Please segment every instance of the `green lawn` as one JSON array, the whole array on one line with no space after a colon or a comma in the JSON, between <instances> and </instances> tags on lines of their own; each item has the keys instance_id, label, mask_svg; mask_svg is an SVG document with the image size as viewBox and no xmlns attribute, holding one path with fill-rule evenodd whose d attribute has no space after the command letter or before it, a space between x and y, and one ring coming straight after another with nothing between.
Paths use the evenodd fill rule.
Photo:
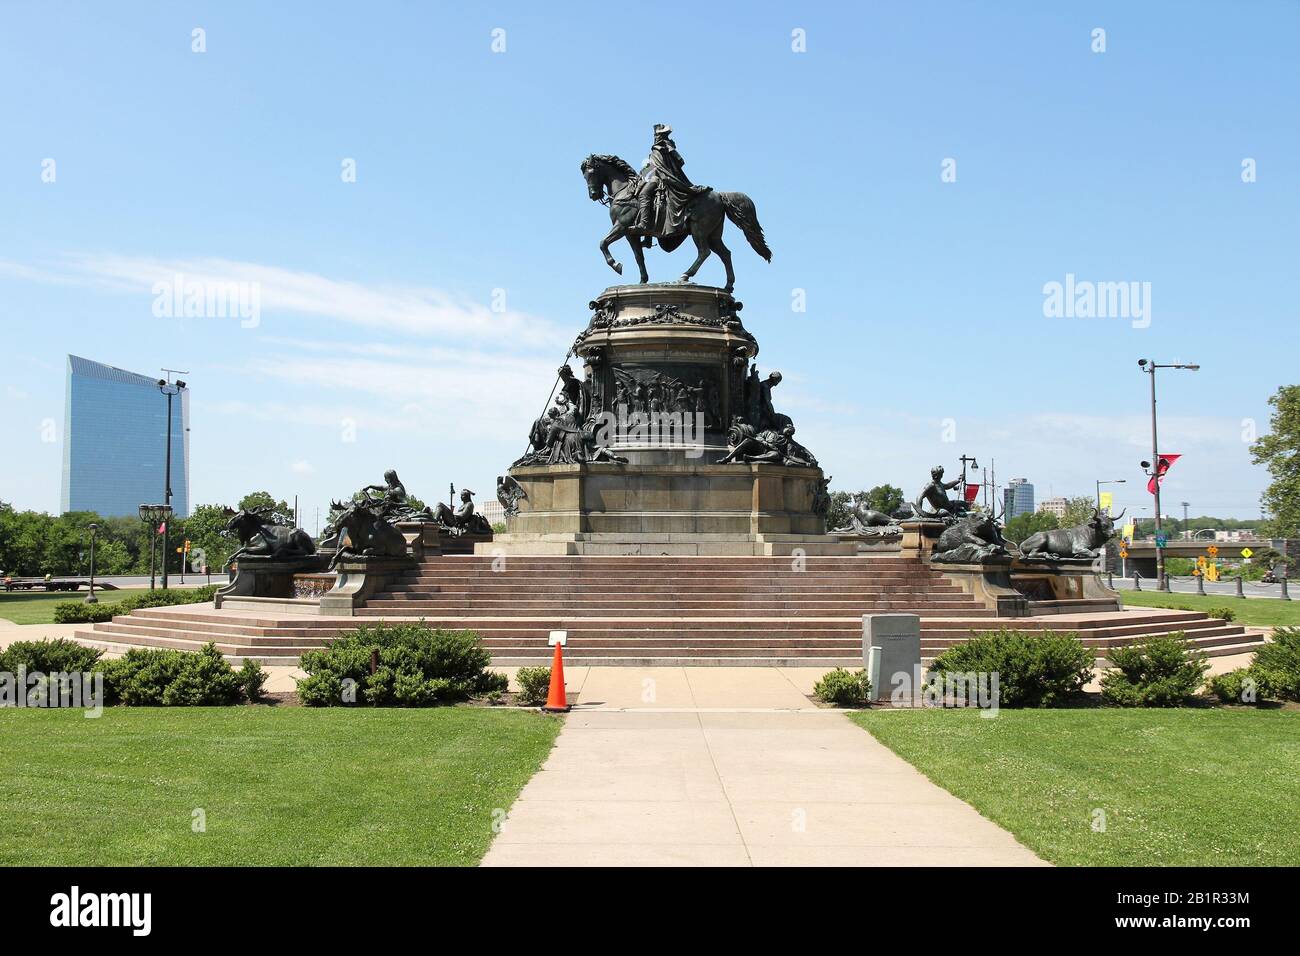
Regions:
<instances>
[{"instance_id":1,"label":"green lawn","mask_svg":"<svg viewBox=\"0 0 1300 956\"><path fill-rule=\"evenodd\" d=\"M1236 613L1234 623L1256 626L1300 625L1300 601L1283 601L1279 599L1259 598L1241 598L1219 595L1202 595L1151 591L1135 591L1126 589L1119 592L1125 605L1149 607L1187 607L1197 611L1207 612L1216 608L1230 608Z\"/></svg>"},{"instance_id":2,"label":"green lawn","mask_svg":"<svg viewBox=\"0 0 1300 956\"><path fill-rule=\"evenodd\" d=\"M76 592L49 592L41 591L19 592L0 592L0 618L4 618L18 624L44 624L53 622L54 607L58 602L82 600L88 595L88 591ZM97 588L96 596L103 602L107 603L117 598L107 596L111 594L120 596L130 592L118 591L101 595Z\"/></svg>"},{"instance_id":3,"label":"green lawn","mask_svg":"<svg viewBox=\"0 0 1300 956\"><path fill-rule=\"evenodd\" d=\"M1300 865L1300 798L1300 711L1205 708L1160 710L1004 710L989 720L974 711L928 710L854 713L851 718L939 784L1011 832L1043 858L1060 865L1183 866L1214 865ZM1105 811L1105 832L1093 831L1096 810Z\"/></svg>"},{"instance_id":4,"label":"green lawn","mask_svg":"<svg viewBox=\"0 0 1300 956\"><path fill-rule=\"evenodd\" d=\"M88 719L79 711L0 710L0 864L176 865L474 865L493 837L494 813L499 818L547 756L562 720L527 711L458 707L404 710L243 707L219 708L107 708L99 719ZM192 821L200 808L206 814L206 832L193 832Z\"/></svg>"}]
</instances>

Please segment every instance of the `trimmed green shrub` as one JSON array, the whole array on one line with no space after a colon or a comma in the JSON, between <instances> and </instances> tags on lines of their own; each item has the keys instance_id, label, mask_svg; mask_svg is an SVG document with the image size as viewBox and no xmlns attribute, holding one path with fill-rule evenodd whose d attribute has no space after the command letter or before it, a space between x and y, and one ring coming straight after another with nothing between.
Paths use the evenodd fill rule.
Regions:
<instances>
[{"instance_id":1,"label":"trimmed green shrub","mask_svg":"<svg viewBox=\"0 0 1300 956\"><path fill-rule=\"evenodd\" d=\"M1254 704L1263 701L1265 694L1251 668L1243 667L1224 673L1211 676L1206 683L1206 689L1224 704Z\"/></svg>"},{"instance_id":2,"label":"trimmed green shrub","mask_svg":"<svg viewBox=\"0 0 1300 956\"><path fill-rule=\"evenodd\" d=\"M1234 620L1236 616L1235 610L1229 607L1213 607L1206 611L1209 617L1222 619L1226 622L1230 622Z\"/></svg>"},{"instance_id":3,"label":"trimmed green shrub","mask_svg":"<svg viewBox=\"0 0 1300 956\"><path fill-rule=\"evenodd\" d=\"M134 647L119 659L102 663L107 701L132 706L213 706L239 703L244 698L241 679L212 643L208 643L198 652Z\"/></svg>"},{"instance_id":4,"label":"trimmed green shrub","mask_svg":"<svg viewBox=\"0 0 1300 956\"><path fill-rule=\"evenodd\" d=\"M245 658L240 669L237 673L244 698L251 702L259 700L262 695L262 689L268 677L259 662L251 658Z\"/></svg>"},{"instance_id":5,"label":"trimmed green shrub","mask_svg":"<svg viewBox=\"0 0 1300 956\"><path fill-rule=\"evenodd\" d=\"M55 604L53 615L55 623L96 623L110 621L115 614L122 613L117 602L109 603L101 602L96 604L88 605L78 601L66 601Z\"/></svg>"},{"instance_id":6,"label":"trimmed green shrub","mask_svg":"<svg viewBox=\"0 0 1300 956\"><path fill-rule=\"evenodd\" d=\"M1260 647L1256 652L1250 669L1264 690L1271 696L1290 701L1300 701L1300 627L1274 627L1271 641Z\"/></svg>"},{"instance_id":7,"label":"trimmed green shrub","mask_svg":"<svg viewBox=\"0 0 1300 956\"><path fill-rule=\"evenodd\" d=\"M96 669L101 655L101 651L86 647L70 639L59 638L51 640L15 642L0 654L0 671L17 674L20 668L25 668L27 673L39 672L44 674L61 673L88 672Z\"/></svg>"},{"instance_id":8,"label":"trimmed green shrub","mask_svg":"<svg viewBox=\"0 0 1300 956\"><path fill-rule=\"evenodd\" d=\"M299 700L306 706L427 706L455 701L506 689L506 676L486 670L491 660L478 635L471 631L434 630L421 622L408 624L365 626L343 634L324 649L303 654L299 663L309 676L298 681Z\"/></svg>"},{"instance_id":9,"label":"trimmed green shrub","mask_svg":"<svg viewBox=\"0 0 1300 956\"><path fill-rule=\"evenodd\" d=\"M205 603L212 600L219 585L208 585L192 589L156 589L137 592L114 601L101 601L95 604L86 604L82 601L59 602L54 608L54 620L58 623L97 623L110 621L114 616L128 614L135 609Z\"/></svg>"},{"instance_id":10,"label":"trimmed green shrub","mask_svg":"<svg viewBox=\"0 0 1300 956\"><path fill-rule=\"evenodd\" d=\"M849 706L858 707L865 706L870 702L871 684L865 669L854 672L838 667L826 673L814 686L814 695L822 701L840 706Z\"/></svg>"},{"instance_id":11,"label":"trimmed green shrub","mask_svg":"<svg viewBox=\"0 0 1300 956\"><path fill-rule=\"evenodd\" d=\"M535 666L533 667L520 667L516 674L515 680L520 689L517 700L521 705L530 706L540 706L546 702L548 694L550 678L550 667Z\"/></svg>"},{"instance_id":12,"label":"trimmed green shrub","mask_svg":"<svg viewBox=\"0 0 1300 956\"><path fill-rule=\"evenodd\" d=\"M1208 665L1206 654L1189 642L1183 632L1152 637L1142 642L1109 651L1110 664L1116 669L1108 671L1101 679L1102 697L1108 703L1119 706L1172 707L1184 705L1190 701L1203 684Z\"/></svg>"},{"instance_id":13,"label":"trimmed green shrub","mask_svg":"<svg viewBox=\"0 0 1300 956\"><path fill-rule=\"evenodd\" d=\"M929 670L943 674L998 674L998 705L1007 708L1060 706L1071 696L1079 693L1092 677L1094 657L1074 633L1043 632L1037 633L1002 629L976 634L969 640L948 649L931 662Z\"/></svg>"}]
</instances>

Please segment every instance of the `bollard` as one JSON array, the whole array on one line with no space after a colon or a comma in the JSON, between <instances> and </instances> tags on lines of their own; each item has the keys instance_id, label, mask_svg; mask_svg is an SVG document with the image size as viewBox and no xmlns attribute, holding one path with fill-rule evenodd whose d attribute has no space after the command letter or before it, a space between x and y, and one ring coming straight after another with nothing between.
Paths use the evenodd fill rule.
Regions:
<instances>
[{"instance_id":1,"label":"bollard","mask_svg":"<svg viewBox=\"0 0 1300 956\"><path fill-rule=\"evenodd\" d=\"M1205 595L1204 580L1204 575L1200 574L1195 575L1196 579L1197 589L1196 593L1200 595Z\"/></svg>"},{"instance_id":2,"label":"bollard","mask_svg":"<svg viewBox=\"0 0 1300 956\"><path fill-rule=\"evenodd\" d=\"M1109 589L1114 590L1113 572L1109 571L1107 573L1107 584Z\"/></svg>"},{"instance_id":3,"label":"bollard","mask_svg":"<svg viewBox=\"0 0 1300 956\"><path fill-rule=\"evenodd\" d=\"M1140 582L1140 578L1138 573L1135 569L1133 573L1134 591L1140 591L1142 590Z\"/></svg>"},{"instance_id":4,"label":"bollard","mask_svg":"<svg viewBox=\"0 0 1300 956\"><path fill-rule=\"evenodd\" d=\"M1240 598L1244 598L1243 579L1241 575L1238 575L1236 579L1236 596Z\"/></svg>"},{"instance_id":5,"label":"bollard","mask_svg":"<svg viewBox=\"0 0 1300 956\"><path fill-rule=\"evenodd\" d=\"M1289 601L1291 599L1288 592L1288 581L1286 577L1282 577L1280 580L1281 590L1280 595L1280 599Z\"/></svg>"}]
</instances>

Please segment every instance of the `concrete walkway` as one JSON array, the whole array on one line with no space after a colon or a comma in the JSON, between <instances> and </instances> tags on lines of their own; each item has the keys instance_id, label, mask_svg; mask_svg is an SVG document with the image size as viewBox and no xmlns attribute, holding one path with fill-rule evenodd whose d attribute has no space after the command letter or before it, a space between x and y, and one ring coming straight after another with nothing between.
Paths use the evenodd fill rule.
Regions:
<instances>
[{"instance_id":1,"label":"concrete walkway","mask_svg":"<svg viewBox=\"0 0 1300 956\"><path fill-rule=\"evenodd\" d=\"M804 693L825 668L592 668L574 668L566 675L579 700L543 769L525 786L482 865L1045 865L1010 835L937 786L838 712L814 707Z\"/></svg>"}]
</instances>

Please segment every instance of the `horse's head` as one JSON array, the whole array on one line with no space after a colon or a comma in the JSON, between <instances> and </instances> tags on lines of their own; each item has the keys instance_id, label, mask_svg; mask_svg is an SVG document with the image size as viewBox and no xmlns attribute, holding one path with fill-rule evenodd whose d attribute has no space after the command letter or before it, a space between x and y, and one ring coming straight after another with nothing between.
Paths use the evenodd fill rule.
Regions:
<instances>
[{"instance_id":1,"label":"horse's head","mask_svg":"<svg viewBox=\"0 0 1300 956\"><path fill-rule=\"evenodd\" d=\"M589 196L593 201L603 201L607 194L611 197L615 194L630 180L638 176L638 172L618 156L604 154L590 154L582 163L580 167L587 184Z\"/></svg>"},{"instance_id":2,"label":"horse's head","mask_svg":"<svg viewBox=\"0 0 1300 956\"><path fill-rule=\"evenodd\" d=\"M582 163L580 168L586 182L590 200L597 201L603 198L605 188L608 180L602 174L602 165L594 154L588 156Z\"/></svg>"}]
</instances>

